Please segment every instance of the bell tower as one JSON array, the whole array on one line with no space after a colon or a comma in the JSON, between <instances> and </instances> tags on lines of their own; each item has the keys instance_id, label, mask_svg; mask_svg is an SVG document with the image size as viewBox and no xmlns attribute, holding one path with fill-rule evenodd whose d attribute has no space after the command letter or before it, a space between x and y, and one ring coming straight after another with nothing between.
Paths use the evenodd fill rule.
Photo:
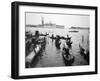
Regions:
<instances>
[{"instance_id":1,"label":"bell tower","mask_svg":"<svg viewBox=\"0 0 100 81\"><path fill-rule=\"evenodd\" d=\"M42 25L44 25L44 18L42 16Z\"/></svg>"}]
</instances>

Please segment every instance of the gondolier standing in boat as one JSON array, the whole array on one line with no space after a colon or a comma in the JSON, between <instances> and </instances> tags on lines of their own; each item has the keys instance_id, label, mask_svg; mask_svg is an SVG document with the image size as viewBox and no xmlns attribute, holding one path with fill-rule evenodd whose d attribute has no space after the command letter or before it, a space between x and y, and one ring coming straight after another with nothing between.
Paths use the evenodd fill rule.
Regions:
<instances>
[{"instance_id":1,"label":"gondolier standing in boat","mask_svg":"<svg viewBox=\"0 0 100 81\"><path fill-rule=\"evenodd\" d=\"M68 34L67 33L66 44L71 48L72 41L71 40L71 36L70 38Z\"/></svg>"}]
</instances>

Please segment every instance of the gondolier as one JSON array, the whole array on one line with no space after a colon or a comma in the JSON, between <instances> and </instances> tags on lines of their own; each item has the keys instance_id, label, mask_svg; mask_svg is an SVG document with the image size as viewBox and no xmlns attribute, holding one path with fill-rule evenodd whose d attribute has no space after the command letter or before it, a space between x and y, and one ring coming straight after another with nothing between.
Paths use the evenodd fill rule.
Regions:
<instances>
[{"instance_id":1,"label":"gondolier","mask_svg":"<svg viewBox=\"0 0 100 81\"><path fill-rule=\"evenodd\" d=\"M71 47L72 41L71 40L71 36L70 38L68 34L67 33L66 44L70 47Z\"/></svg>"}]
</instances>

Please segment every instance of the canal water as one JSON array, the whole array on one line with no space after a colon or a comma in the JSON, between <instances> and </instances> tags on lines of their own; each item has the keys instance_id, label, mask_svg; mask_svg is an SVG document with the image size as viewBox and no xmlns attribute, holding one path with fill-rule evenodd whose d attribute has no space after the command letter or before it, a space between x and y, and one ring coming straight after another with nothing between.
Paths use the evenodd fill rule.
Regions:
<instances>
[{"instance_id":1,"label":"canal water","mask_svg":"<svg viewBox=\"0 0 100 81\"><path fill-rule=\"evenodd\" d=\"M52 40L48 35L46 38L46 46L42 53L34 59L34 62L33 60L30 66L30 68L37 67L52 67L65 66L65 65L62 55L62 50L63 46L65 42L65 40L61 39L60 38L61 43L60 47L61 49L57 49L55 46L55 40ZM75 58L74 63L73 61L72 66L84 65L88 65L88 63L80 53L79 50L80 52L79 48L79 44L83 46L86 50L89 50L89 30L77 30L80 32L73 32L67 33L69 32L64 30L64 32L63 37L65 33L67 37L67 34L71 37L73 38L71 39L73 43L72 44L72 49L71 47L72 53ZM27 29L30 30L31 33L34 33L35 29ZM52 33L56 32L57 34L61 35L60 32L53 31ZM43 31L40 29L43 33L44 31L43 29ZM49 31L50 33L50 30ZM62 30L61 31L62 33Z\"/></svg>"}]
</instances>

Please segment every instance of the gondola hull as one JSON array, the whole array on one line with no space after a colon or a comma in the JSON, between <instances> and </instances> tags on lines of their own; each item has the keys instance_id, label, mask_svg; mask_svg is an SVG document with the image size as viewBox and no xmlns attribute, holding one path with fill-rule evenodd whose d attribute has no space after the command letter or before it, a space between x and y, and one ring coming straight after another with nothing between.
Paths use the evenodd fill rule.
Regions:
<instances>
[{"instance_id":1,"label":"gondola hull","mask_svg":"<svg viewBox=\"0 0 100 81\"><path fill-rule=\"evenodd\" d=\"M70 54L71 55L66 56L66 54L62 53L63 59L66 66L71 66L75 59L75 57L74 56Z\"/></svg>"}]
</instances>

